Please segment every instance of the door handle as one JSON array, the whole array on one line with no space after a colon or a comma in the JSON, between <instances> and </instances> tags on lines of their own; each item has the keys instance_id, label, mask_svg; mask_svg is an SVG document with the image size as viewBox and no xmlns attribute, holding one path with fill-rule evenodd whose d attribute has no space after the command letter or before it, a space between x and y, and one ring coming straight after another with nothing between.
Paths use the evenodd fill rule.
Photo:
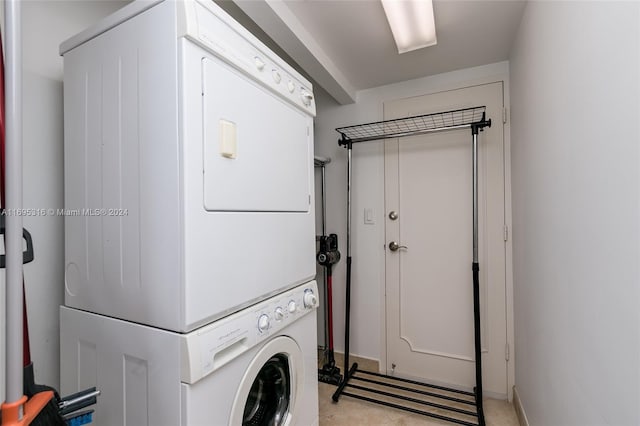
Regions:
<instances>
[{"instance_id":1,"label":"door handle","mask_svg":"<svg viewBox=\"0 0 640 426\"><path fill-rule=\"evenodd\" d=\"M399 245L395 241L391 241L388 246L391 251L398 251L399 249L403 249L407 250L409 249L405 246Z\"/></svg>"}]
</instances>

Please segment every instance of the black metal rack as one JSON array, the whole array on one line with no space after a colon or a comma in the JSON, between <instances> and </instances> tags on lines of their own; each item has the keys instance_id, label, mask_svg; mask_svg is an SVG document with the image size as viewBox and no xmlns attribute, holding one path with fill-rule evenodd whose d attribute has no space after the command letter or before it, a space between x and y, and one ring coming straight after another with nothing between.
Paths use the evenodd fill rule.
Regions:
<instances>
[{"instance_id":1,"label":"black metal rack","mask_svg":"<svg viewBox=\"0 0 640 426\"><path fill-rule=\"evenodd\" d=\"M335 402L343 395L462 425L473 426L485 426L483 407L481 352L479 277L478 248L478 133L491 125L491 120L485 118L486 106L475 107L338 128L335 130L341 134L339 145L347 148L347 231L345 345L344 368L345 376L332 397ZM349 351L352 255L351 257L351 193L352 171L352 148L354 143L410 136L470 127L472 135L473 254L472 264L473 280L475 367L475 383L474 392L468 392L361 370L355 362L349 369ZM346 388L355 389L358 393L346 392ZM353 381L361 382L367 386L350 383ZM469 406L473 406L476 410L470 411Z\"/></svg>"}]
</instances>

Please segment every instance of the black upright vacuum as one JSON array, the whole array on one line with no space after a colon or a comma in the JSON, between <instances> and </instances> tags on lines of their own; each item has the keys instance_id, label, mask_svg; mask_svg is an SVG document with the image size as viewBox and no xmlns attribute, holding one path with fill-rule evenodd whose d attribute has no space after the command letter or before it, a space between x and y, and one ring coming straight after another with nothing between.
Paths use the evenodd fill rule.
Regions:
<instances>
[{"instance_id":1,"label":"black upright vacuum","mask_svg":"<svg viewBox=\"0 0 640 426\"><path fill-rule=\"evenodd\" d=\"M340 373L340 369L336 366L334 354L333 333L332 285L332 266L340 260L340 253L338 250L338 242L336 234L326 235L326 214L325 191L326 187L325 174L325 165L329 163L331 159L315 157L313 164L321 169L322 187L321 195L322 203L322 235L318 237L319 243L319 249L316 257L317 263L325 268L325 282L324 291L325 301L324 318L325 331L324 364L322 368L318 369L318 380L322 382L337 385L341 382L342 376Z\"/></svg>"},{"instance_id":2,"label":"black upright vacuum","mask_svg":"<svg viewBox=\"0 0 640 426\"><path fill-rule=\"evenodd\" d=\"M320 250L317 255L317 260L319 264L325 267L326 293L326 314L325 325L328 336L328 343L325 350L325 363L322 368L318 370L318 380L322 382L337 385L341 382L342 376L339 369L336 365L334 355L333 332L332 287L332 265L338 262L340 258L340 254L338 250L337 234L331 234L328 236L321 236L320 243Z\"/></svg>"}]
</instances>

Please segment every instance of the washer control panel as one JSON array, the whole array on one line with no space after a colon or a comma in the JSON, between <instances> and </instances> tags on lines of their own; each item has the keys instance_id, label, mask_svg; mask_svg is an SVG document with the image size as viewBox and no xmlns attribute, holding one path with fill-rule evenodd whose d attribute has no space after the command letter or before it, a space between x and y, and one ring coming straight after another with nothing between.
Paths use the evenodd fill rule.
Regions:
<instances>
[{"instance_id":1,"label":"washer control panel","mask_svg":"<svg viewBox=\"0 0 640 426\"><path fill-rule=\"evenodd\" d=\"M256 314L257 319L256 326L258 337L275 333L276 332L301 316L318 306L317 295L317 288L310 286L306 286L302 291L294 291L288 292L257 305Z\"/></svg>"},{"instance_id":2,"label":"washer control panel","mask_svg":"<svg viewBox=\"0 0 640 426\"><path fill-rule=\"evenodd\" d=\"M192 384L213 372L256 345L272 337L288 325L314 310L318 307L318 293L316 281L312 281L270 298L192 332L182 336L182 355L181 378L182 382Z\"/></svg>"}]
</instances>

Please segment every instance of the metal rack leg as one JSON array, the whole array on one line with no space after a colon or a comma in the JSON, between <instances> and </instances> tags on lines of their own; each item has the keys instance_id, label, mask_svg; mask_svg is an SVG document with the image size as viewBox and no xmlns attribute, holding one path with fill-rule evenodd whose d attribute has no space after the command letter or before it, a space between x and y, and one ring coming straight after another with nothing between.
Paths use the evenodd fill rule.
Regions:
<instances>
[{"instance_id":1,"label":"metal rack leg","mask_svg":"<svg viewBox=\"0 0 640 426\"><path fill-rule=\"evenodd\" d=\"M475 261L472 266L473 272L473 286L474 308L474 324L475 346L475 369L476 387L474 388L476 401L476 406L479 424L481 426L485 426L482 395L483 397L482 380L481 344L480 321L480 311L479 307L480 303L479 288L479 264Z\"/></svg>"},{"instance_id":2,"label":"metal rack leg","mask_svg":"<svg viewBox=\"0 0 640 426\"><path fill-rule=\"evenodd\" d=\"M344 369L345 375L344 382L347 382L349 375L345 373L349 372L349 352L350 330L350 310L351 288L352 265L351 248L351 196L352 174L352 143L349 141L347 148L347 216L347 227L346 244L347 254L346 265L347 269L346 274L346 293L345 332L345 342L344 365Z\"/></svg>"},{"instance_id":3,"label":"metal rack leg","mask_svg":"<svg viewBox=\"0 0 640 426\"><path fill-rule=\"evenodd\" d=\"M350 347L349 343L350 339L350 313L351 291L351 267L352 261L351 257L346 258L347 268L346 296L346 305L345 328L345 341L344 364L344 372L349 371L349 353Z\"/></svg>"},{"instance_id":4,"label":"metal rack leg","mask_svg":"<svg viewBox=\"0 0 640 426\"><path fill-rule=\"evenodd\" d=\"M475 362L475 377L476 385L475 389L476 397L476 405L478 416L479 426L485 426L483 410L482 372L480 306L479 283L478 237L478 133L481 128L480 126L472 126L472 186L473 246L473 261L472 265L473 279L474 324ZM490 127L490 120L488 124ZM485 121L483 116L483 122Z\"/></svg>"},{"instance_id":5,"label":"metal rack leg","mask_svg":"<svg viewBox=\"0 0 640 426\"><path fill-rule=\"evenodd\" d=\"M352 173L352 143L348 141L347 146L347 216L346 239L346 249L347 253L346 266L346 272L345 329L344 375L344 378L337 389L332 398L336 403L352 375L354 374L357 368L356 363L349 369L349 352L350 330L350 312L351 290L352 263L351 250L351 195Z\"/></svg>"}]
</instances>

